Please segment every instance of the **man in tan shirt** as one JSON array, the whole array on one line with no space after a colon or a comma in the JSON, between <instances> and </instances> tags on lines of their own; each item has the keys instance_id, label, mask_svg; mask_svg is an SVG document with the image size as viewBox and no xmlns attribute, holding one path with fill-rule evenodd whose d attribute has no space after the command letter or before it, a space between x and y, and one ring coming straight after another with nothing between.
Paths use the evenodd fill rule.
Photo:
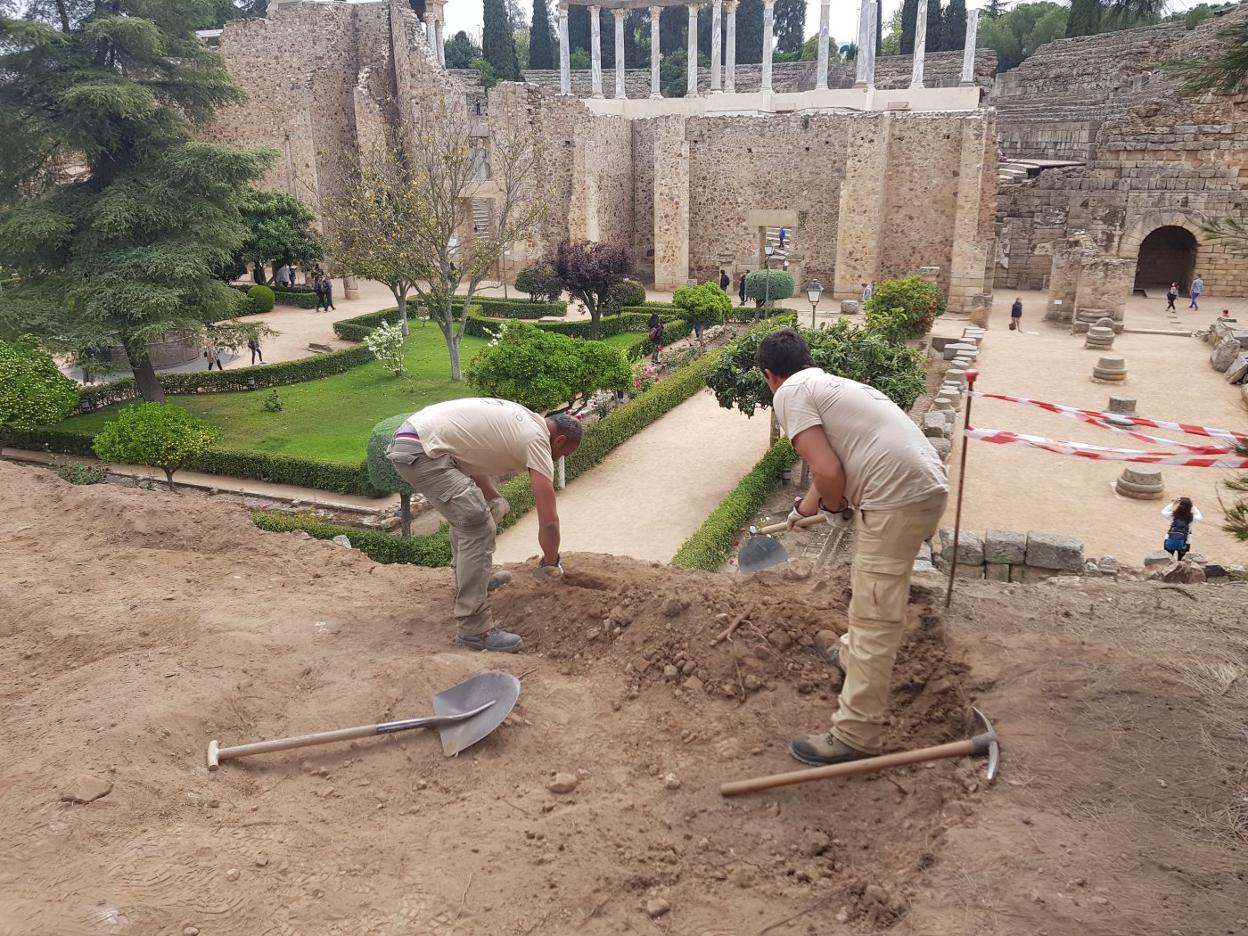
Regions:
<instances>
[{"instance_id":1,"label":"man in tan shirt","mask_svg":"<svg viewBox=\"0 0 1248 936\"><path fill-rule=\"evenodd\" d=\"M523 646L521 636L494 627L487 597L493 583L490 573L497 526L511 507L495 486L495 477L528 470L539 520L539 544L543 554L535 573L542 578L560 576L560 532L553 485L554 460L573 453L579 446L582 433L580 421L566 414L543 417L514 402L489 398L468 398L431 405L412 415L399 427L386 454L398 474L449 522L456 581L454 615L458 624L457 643L475 649L515 653Z\"/></svg>"},{"instance_id":2,"label":"man in tan shirt","mask_svg":"<svg viewBox=\"0 0 1248 936\"><path fill-rule=\"evenodd\" d=\"M766 336L756 358L772 391L776 419L812 472L813 487L796 502L789 522L824 511L831 523L842 523L846 510L856 509L856 545L852 568L848 631L827 658L845 674L830 732L792 738L789 752L800 761L814 765L831 764L879 754L888 706L889 681L904 626L913 563L921 544L936 532L948 493L946 470L928 441L900 408L874 388L826 373L813 365L808 346L796 331L786 328Z\"/></svg>"}]
</instances>

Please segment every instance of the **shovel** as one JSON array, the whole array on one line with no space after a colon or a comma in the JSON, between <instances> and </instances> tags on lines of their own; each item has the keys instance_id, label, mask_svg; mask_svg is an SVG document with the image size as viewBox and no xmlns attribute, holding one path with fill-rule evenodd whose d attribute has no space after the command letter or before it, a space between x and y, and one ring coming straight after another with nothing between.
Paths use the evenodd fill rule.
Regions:
<instances>
[{"instance_id":1,"label":"shovel","mask_svg":"<svg viewBox=\"0 0 1248 936\"><path fill-rule=\"evenodd\" d=\"M447 757L454 756L486 737L503 722L516 703L520 690L520 682L513 674L502 672L485 672L473 676L433 697L434 717L415 718L221 748L217 740L210 740L208 747L208 769L216 770L221 760L377 735L390 734L415 728L430 727L438 729L444 753Z\"/></svg>"},{"instance_id":2,"label":"shovel","mask_svg":"<svg viewBox=\"0 0 1248 936\"><path fill-rule=\"evenodd\" d=\"M788 556L781 542L770 535L791 529L786 521L762 527L750 527L751 538L742 548L738 556L738 567L743 574L749 574L787 562ZM807 528L827 521L821 513L795 521L793 528Z\"/></svg>"}]
</instances>

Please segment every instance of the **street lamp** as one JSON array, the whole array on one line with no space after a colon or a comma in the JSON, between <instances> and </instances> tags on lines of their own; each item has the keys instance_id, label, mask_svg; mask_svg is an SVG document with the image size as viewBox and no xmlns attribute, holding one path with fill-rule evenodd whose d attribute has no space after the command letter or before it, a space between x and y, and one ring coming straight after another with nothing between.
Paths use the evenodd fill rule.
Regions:
<instances>
[{"instance_id":1,"label":"street lamp","mask_svg":"<svg viewBox=\"0 0 1248 936\"><path fill-rule=\"evenodd\" d=\"M776 249L772 244L768 243L764 247L764 252L765 258L764 262L765 266L765 297L764 308L770 308L770 261Z\"/></svg>"},{"instance_id":2,"label":"street lamp","mask_svg":"<svg viewBox=\"0 0 1248 936\"><path fill-rule=\"evenodd\" d=\"M823 288L817 279L808 284L807 291L808 299L812 306L812 329L816 327L816 314L817 306L821 298Z\"/></svg>"}]
</instances>

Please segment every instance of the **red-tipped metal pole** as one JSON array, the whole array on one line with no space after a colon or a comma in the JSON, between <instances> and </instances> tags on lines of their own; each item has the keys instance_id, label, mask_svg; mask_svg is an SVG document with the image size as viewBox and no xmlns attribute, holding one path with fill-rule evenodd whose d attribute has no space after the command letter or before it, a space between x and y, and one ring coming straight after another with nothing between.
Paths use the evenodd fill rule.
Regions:
<instances>
[{"instance_id":1,"label":"red-tipped metal pole","mask_svg":"<svg viewBox=\"0 0 1248 936\"><path fill-rule=\"evenodd\" d=\"M965 373L968 385L964 421L964 432L961 449L953 544L953 554L951 560L945 607L950 608L960 544L960 527L962 511L964 485L966 473L967 441L966 431L970 426L971 410L973 398L972 392L979 373L974 369L968 369Z\"/></svg>"}]
</instances>

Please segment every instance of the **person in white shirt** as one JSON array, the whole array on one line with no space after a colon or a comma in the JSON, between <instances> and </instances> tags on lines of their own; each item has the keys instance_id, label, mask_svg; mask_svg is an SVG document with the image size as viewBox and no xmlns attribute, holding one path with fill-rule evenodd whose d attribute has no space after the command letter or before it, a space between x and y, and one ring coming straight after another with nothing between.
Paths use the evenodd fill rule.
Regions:
<instances>
[{"instance_id":1,"label":"person in white shirt","mask_svg":"<svg viewBox=\"0 0 1248 936\"><path fill-rule=\"evenodd\" d=\"M1178 561L1182 561L1190 549L1190 534L1192 526L1204 519L1202 514L1189 497L1184 496L1176 499L1161 510L1162 515L1171 521L1163 547L1165 551Z\"/></svg>"},{"instance_id":2,"label":"person in white shirt","mask_svg":"<svg viewBox=\"0 0 1248 936\"><path fill-rule=\"evenodd\" d=\"M490 588L511 578L505 571L491 580L490 572L497 526L511 507L498 490L494 478L515 472L528 471L539 522L538 540L543 555L535 572L540 579L560 577L560 531L553 484L554 460L576 452L582 437L581 422L566 413L543 417L512 401L489 398L467 398L430 405L409 417L398 429L386 453L396 472L449 522L457 588L453 613L458 625L457 643L475 649L516 653L524 643L519 635L495 628L488 600Z\"/></svg>"},{"instance_id":3,"label":"person in white shirt","mask_svg":"<svg viewBox=\"0 0 1248 936\"><path fill-rule=\"evenodd\" d=\"M849 629L835 648L828 648L820 655L844 672L844 681L829 732L793 737L789 749L794 759L820 766L879 754L888 711L889 681L904 627L913 563L922 544L936 532L949 493L946 471L935 451L908 415L877 389L827 373L813 364L807 344L797 332L787 327L764 338L756 359L773 394L774 413L781 427L810 468L812 488L795 503L789 522L823 511L831 523L844 523L848 509L856 510L856 544L851 575L852 597L848 610Z\"/></svg>"}]
</instances>

